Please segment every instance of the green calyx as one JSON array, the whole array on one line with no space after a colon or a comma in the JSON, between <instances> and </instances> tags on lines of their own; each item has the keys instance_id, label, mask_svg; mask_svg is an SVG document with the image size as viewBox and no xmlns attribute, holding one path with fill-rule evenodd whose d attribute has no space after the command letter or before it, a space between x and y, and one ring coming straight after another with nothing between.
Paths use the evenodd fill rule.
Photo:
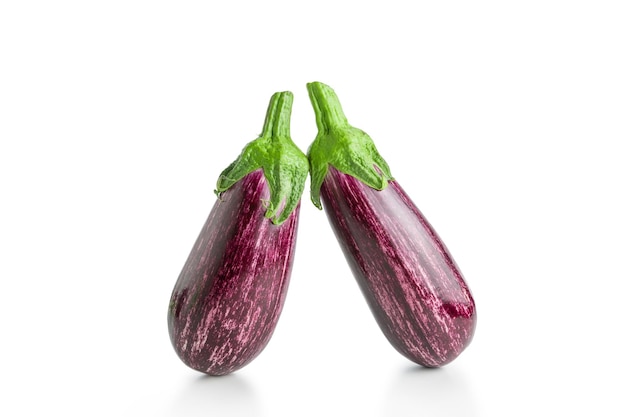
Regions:
<instances>
[{"instance_id":1,"label":"green calyx","mask_svg":"<svg viewBox=\"0 0 626 417\"><path fill-rule=\"evenodd\" d=\"M289 91L276 93L271 97L261 135L256 139L246 145L237 159L224 170L219 176L215 192L219 197L234 184L250 173L258 169L262 169L270 190L270 199L263 202L266 208L265 217L271 219L275 225L279 225L285 221L297 206L301 198L309 168L308 158L292 141L290 135L290 120L293 98L293 94Z\"/></svg>"},{"instance_id":2,"label":"green calyx","mask_svg":"<svg viewBox=\"0 0 626 417\"><path fill-rule=\"evenodd\" d=\"M387 187L389 181L393 179L387 164L378 152L371 137L361 130L351 126L344 115L341 105L333 89L319 81L307 84L309 96L315 113L318 133L308 152L311 176L311 200L316 207L322 209L320 198L320 189L327 174L329 165L346 174L353 176L367 185L377 190L382 190Z\"/></svg>"}]
</instances>

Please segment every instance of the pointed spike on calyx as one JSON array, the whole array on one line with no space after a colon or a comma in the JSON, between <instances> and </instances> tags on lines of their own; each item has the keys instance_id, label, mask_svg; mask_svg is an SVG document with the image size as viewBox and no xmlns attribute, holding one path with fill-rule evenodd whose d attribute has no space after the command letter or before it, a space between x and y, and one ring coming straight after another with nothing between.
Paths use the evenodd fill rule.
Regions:
<instances>
[{"instance_id":1,"label":"pointed spike on calyx","mask_svg":"<svg viewBox=\"0 0 626 417\"><path fill-rule=\"evenodd\" d=\"M266 210L265 214L276 226L287 220L300 201L309 169L308 157L292 142L290 135L290 119L293 100L293 94L289 91L275 93L271 98L267 111L261 135L246 145L237 159L226 168L219 176L215 192L219 197L234 184L255 170L262 169L268 185L270 193L269 199L263 203Z\"/></svg>"},{"instance_id":2,"label":"pointed spike on calyx","mask_svg":"<svg viewBox=\"0 0 626 417\"><path fill-rule=\"evenodd\" d=\"M322 209L320 198L320 189L328 170L328 165L331 165L340 171L356 178L374 189L381 190L387 187L389 181L393 180L389 167L378 151L373 141L367 133L350 125L347 120L337 96L332 88L320 82L312 82L307 84L308 93L315 113L318 130L318 134L308 150L308 155L310 163L311 187L311 200L316 207Z\"/></svg>"}]
</instances>

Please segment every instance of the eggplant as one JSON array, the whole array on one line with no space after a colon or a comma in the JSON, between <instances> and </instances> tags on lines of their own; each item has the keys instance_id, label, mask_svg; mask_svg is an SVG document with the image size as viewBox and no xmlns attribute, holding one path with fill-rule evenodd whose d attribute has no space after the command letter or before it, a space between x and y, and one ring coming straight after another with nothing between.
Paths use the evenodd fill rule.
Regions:
<instances>
[{"instance_id":1,"label":"eggplant","mask_svg":"<svg viewBox=\"0 0 626 417\"><path fill-rule=\"evenodd\" d=\"M246 145L239 157L220 174L215 191L218 197L192 249L173 289L168 311L168 326L170 339L179 358L192 369L211 375L225 375L242 368L258 356L268 343L275 329L285 301L294 258L301 197L308 172L307 156L291 140L289 126L293 96L289 91L272 95L261 136Z\"/></svg>"},{"instance_id":2,"label":"eggplant","mask_svg":"<svg viewBox=\"0 0 626 417\"><path fill-rule=\"evenodd\" d=\"M349 125L336 94L328 85L316 82L306 85L316 116L318 135L308 150L311 180L311 199L319 209L323 208L354 276L380 328L392 346L408 359L425 367L438 367L453 361L471 342L476 328L476 311L474 299L464 278L449 251L428 221L392 176L388 165L380 155L371 138L363 131Z\"/></svg>"}]
</instances>

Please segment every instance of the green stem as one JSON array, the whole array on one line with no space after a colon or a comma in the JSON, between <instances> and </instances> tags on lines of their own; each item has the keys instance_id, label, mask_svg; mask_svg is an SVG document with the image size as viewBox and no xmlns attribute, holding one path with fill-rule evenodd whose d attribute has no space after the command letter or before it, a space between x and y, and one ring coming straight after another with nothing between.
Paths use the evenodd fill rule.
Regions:
<instances>
[{"instance_id":1,"label":"green stem","mask_svg":"<svg viewBox=\"0 0 626 417\"><path fill-rule=\"evenodd\" d=\"M320 82L312 82L307 84L307 88L311 102L314 108L318 130L323 131L328 131L335 128L347 126L348 122L337 96L332 88Z\"/></svg>"},{"instance_id":2,"label":"green stem","mask_svg":"<svg viewBox=\"0 0 626 417\"><path fill-rule=\"evenodd\" d=\"M293 94L288 91L275 93L271 98L266 115L261 137L278 138L290 137L290 119L293 100Z\"/></svg>"},{"instance_id":3,"label":"green stem","mask_svg":"<svg viewBox=\"0 0 626 417\"><path fill-rule=\"evenodd\" d=\"M253 171L262 168L270 193L270 198L265 203L266 209L265 216L270 219L276 225L282 224L291 214L299 203L309 169L308 158L293 142L290 137L290 120L293 97L292 92L280 92L274 94L270 100L266 115L262 133L259 137L246 145L237 159L223 171L218 179L215 192L219 196L226 191L234 184Z\"/></svg>"},{"instance_id":4,"label":"green stem","mask_svg":"<svg viewBox=\"0 0 626 417\"><path fill-rule=\"evenodd\" d=\"M318 129L318 134L309 148L308 155L310 164L311 186L311 198L315 206L321 209L320 190L327 174L329 165L344 173L352 176L368 186L378 190L384 190L392 178L388 165L379 153L371 138L364 131L349 125L336 94L330 86L317 82L306 84L315 113Z\"/></svg>"}]
</instances>

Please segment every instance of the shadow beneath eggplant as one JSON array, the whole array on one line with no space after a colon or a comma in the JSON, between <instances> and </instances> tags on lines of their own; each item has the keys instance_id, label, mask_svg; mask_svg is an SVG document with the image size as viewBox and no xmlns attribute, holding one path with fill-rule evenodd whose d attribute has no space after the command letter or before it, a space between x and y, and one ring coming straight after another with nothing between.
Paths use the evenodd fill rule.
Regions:
<instances>
[{"instance_id":1,"label":"shadow beneath eggplant","mask_svg":"<svg viewBox=\"0 0 626 417\"><path fill-rule=\"evenodd\" d=\"M474 399L472 396L464 374L460 369L449 368L426 368L418 366L412 366L402 370L392 382L384 404L384 416L404 416L427 415L433 417L462 415L466 417L478 416Z\"/></svg>"},{"instance_id":2,"label":"shadow beneath eggplant","mask_svg":"<svg viewBox=\"0 0 626 417\"><path fill-rule=\"evenodd\" d=\"M241 416L252 417L262 415L260 404L255 394L255 390L245 378L236 374L217 377L202 375L195 378L184 388L178 400L174 403L171 415L183 416L201 416L218 415L222 417L237 417Z\"/></svg>"}]
</instances>

